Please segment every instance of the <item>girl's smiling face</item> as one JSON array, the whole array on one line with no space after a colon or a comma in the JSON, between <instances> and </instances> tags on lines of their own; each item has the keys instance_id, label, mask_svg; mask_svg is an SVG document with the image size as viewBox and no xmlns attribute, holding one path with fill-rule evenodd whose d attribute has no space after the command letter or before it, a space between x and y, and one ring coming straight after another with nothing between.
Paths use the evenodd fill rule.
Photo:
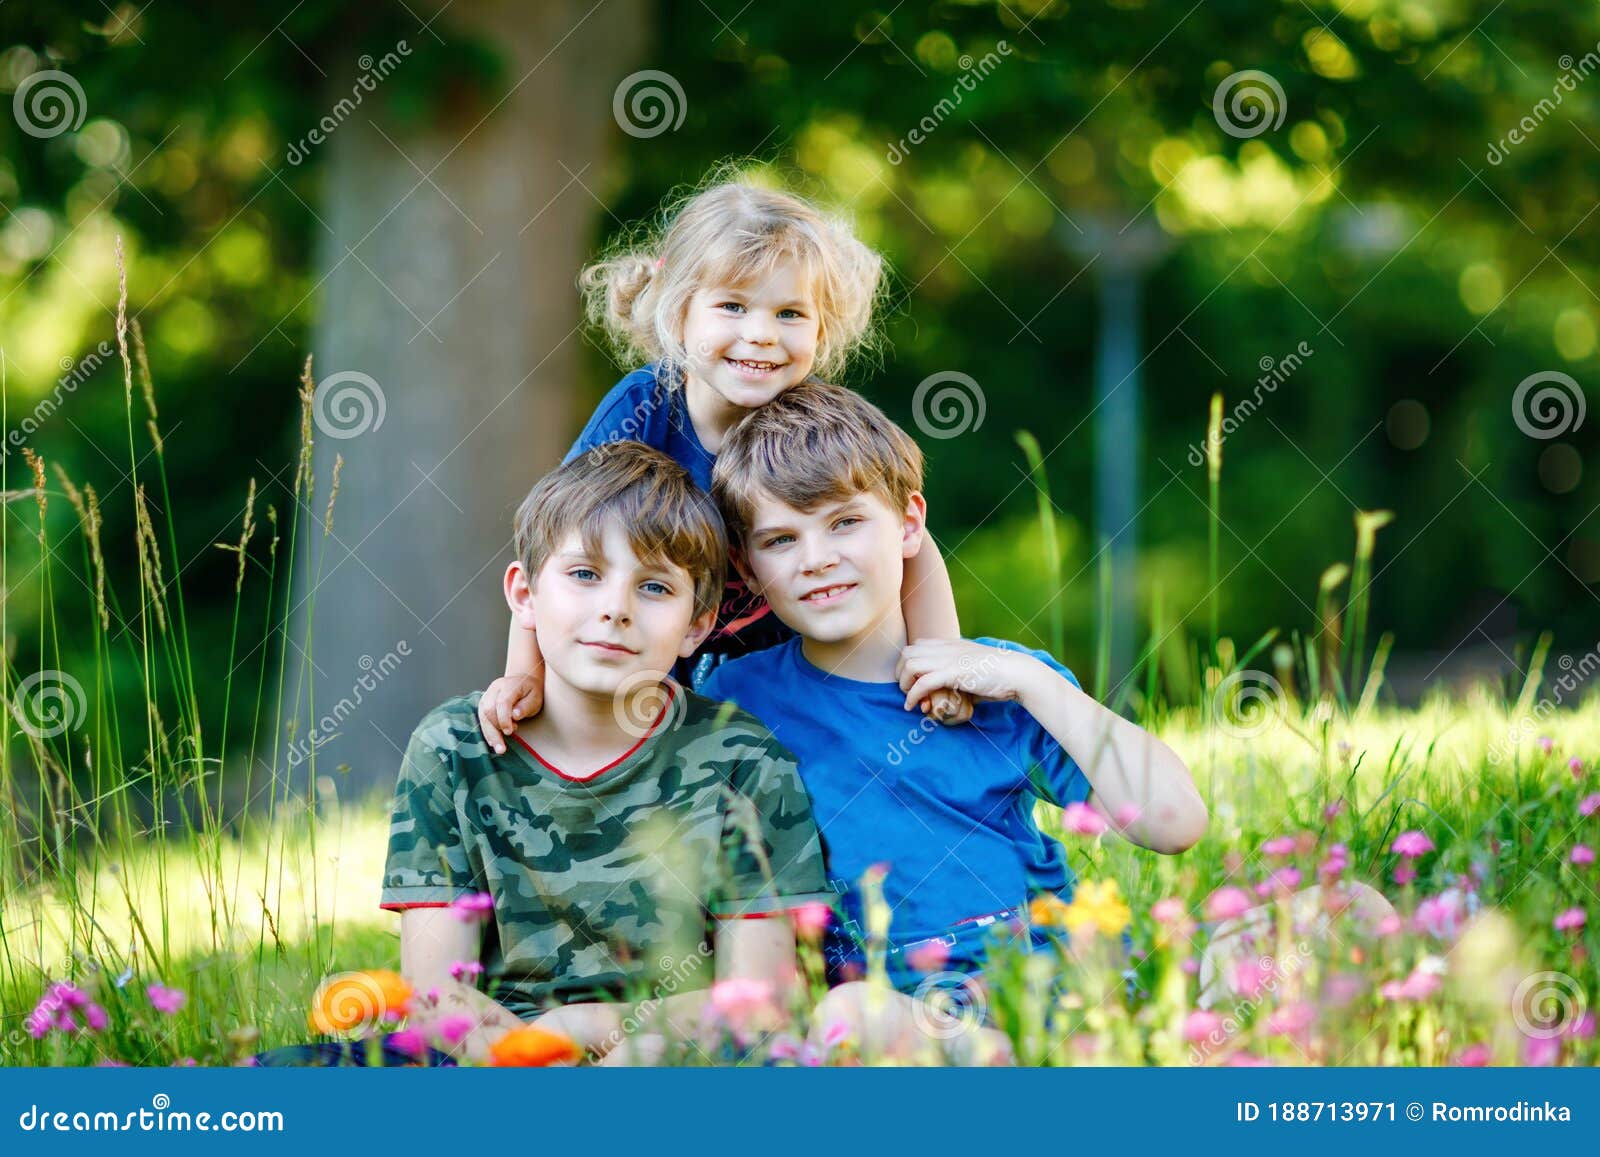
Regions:
<instances>
[{"instance_id":1,"label":"girl's smiling face","mask_svg":"<svg viewBox=\"0 0 1600 1157\"><path fill-rule=\"evenodd\" d=\"M688 385L709 408L731 411L751 410L766 404L811 374L819 338L818 312L803 265L793 259L778 262L759 282L704 286L691 297L686 310L683 338L688 357Z\"/></svg>"}]
</instances>

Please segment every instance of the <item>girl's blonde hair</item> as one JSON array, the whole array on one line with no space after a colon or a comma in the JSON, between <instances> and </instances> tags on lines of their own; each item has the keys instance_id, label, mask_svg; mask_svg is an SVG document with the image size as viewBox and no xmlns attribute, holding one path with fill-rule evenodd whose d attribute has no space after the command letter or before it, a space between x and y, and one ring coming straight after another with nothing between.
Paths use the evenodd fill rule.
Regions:
<instances>
[{"instance_id":1,"label":"girl's blonde hair","mask_svg":"<svg viewBox=\"0 0 1600 1157\"><path fill-rule=\"evenodd\" d=\"M608 331L623 358L683 365L689 360L682 337L689 301L697 290L708 285L743 286L763 280L781 260L800 262L818 311L819 333L813 376L836 378L850 354L873 340L873 314L883 281L883 258L856 237L849 223L824 213L806 199L737 179L718 181L680 200L664 214L664 224L644 236L627 238L617 250L584 269L580 278L588 319Z\"/></svg>"}]
</instances>

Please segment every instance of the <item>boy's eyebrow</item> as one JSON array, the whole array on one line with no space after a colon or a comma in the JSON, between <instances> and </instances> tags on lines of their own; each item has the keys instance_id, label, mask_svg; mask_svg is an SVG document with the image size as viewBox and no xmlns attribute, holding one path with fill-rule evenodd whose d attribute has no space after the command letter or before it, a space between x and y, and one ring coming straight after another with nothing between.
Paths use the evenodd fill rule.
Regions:
<instances>
[{"instance_id":1,"label":"boy's eyebrow","mask_svg":"<svg viewBox=\"0 0 1600 1157\"><path fill-rule=\"evenodd\" d=\"M862 495L854 495L837 503L823 513L823 517L827 518L835 516L846 511L857 505L861 501ZM780 524L773 526L764 526L753 529L749 533L751 538L781 530L788 530L786 526ZM809 513L804 510L800 513Z\"/></svg>"}]
</instances>

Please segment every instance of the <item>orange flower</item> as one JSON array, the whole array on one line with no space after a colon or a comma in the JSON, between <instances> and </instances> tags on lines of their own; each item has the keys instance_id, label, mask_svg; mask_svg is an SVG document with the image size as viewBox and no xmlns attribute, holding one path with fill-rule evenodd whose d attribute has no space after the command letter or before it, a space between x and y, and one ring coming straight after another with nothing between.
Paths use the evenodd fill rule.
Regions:
<instances>
[{"instance_id":1,"label":"orange flower","mask_svg":"<svg viewBox=\"0 0 1600 1157\"><path fill-rule=\"evenodd\" d=\"M337 974L324 980L314 996L308 1018L312 1030L326 1035L370 1027L384 1020L395 1021L406 1015L413 992L412 987L402 976L390 970L369 970Z\"/></svg>"},{"instance_id":2,"label":"orange flower","mask_svg":"<svg viewBox=\"0 0 1600 1157\"><path fill-rule=\"evenodd\" d=\"M491 1065L499 1067L539 1067L576 1062L581 1056L581 1050L575 1042L566 1036L530 1025L525 1025L508 1031L490 1046Z\"/></svg>"}]
</instances>

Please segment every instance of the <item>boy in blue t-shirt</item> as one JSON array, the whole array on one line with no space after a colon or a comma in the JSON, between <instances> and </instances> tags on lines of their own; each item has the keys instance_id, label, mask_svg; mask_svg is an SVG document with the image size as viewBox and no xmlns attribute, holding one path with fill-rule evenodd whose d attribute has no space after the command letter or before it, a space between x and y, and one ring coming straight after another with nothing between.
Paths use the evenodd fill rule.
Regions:
<instances>
[{"instance_id":1,"label":"boy in blue t-shirt","mask_svg":"<svg viewBox=\"0 0 1600 1157\"><path fill-rule=\"evenodd\" d=\"M900 597L904 566L925 545L923 458L914 441L875 406L849 390L810 381L793 387L734 427L716 459L713 486L740 572L798 637L718 666L701 690L707 697L731 700L758 717L795 756L813 805L834 887L843 894L846 923L830 931L827 950L834 978L848 977L859 963L864 914L856 881L878 865L890 917L888 958L892 983L909 992L933 958L941 971L976 972L988 929L998 921L1025 922L1031 899L1048 893L1069 901L1075 881L1059 844L1037 830L1034 802L1086 803L1118 834L1140 846L1172 855L1190 848L1206 830L1207 812L1185 764L1165 743L1088 697L1068 670L1046 653L993 639L908 642ZM833 990L815 1019L818 1034L840 1022L883 1049L906 1043L928 1020L909 997L895 994L889 1005L849 983ZM943 728L910 711L923 697L938 689L960 689L978 702L969 727Z\"/></svg>"}]
</instances>

